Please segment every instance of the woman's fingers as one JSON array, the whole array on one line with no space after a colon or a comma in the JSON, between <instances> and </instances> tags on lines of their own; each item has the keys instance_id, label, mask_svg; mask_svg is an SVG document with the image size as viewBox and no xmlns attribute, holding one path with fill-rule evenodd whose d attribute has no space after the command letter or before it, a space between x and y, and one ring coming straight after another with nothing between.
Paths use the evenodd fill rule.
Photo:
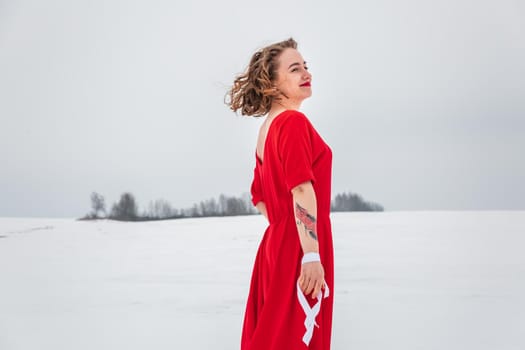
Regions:
<instances>
[{"instance_id":1,"label":"woman's fingers","mask_svg":"<svg viewBox=\"0 0 525 350\"><path fill-rule=\"evenodd\" d=\"M324 283L324 279L323 281L317 281L315 285L315 287L312 293L311 297L313 298L317 297L317 296L321 290L322 287Z\"/></svg>"},{"instance_id":2,"label":"woman's fingers","mask_svg":"<svg viewBox=\"0 0 525 350\"><path fill-rule=\"evenodd\" d=\"M304 294L308 285L308 280L309 280L305 273L302 273L300 276L299 281L299 285L301 290L302 290Z\"/></svg>"},{"instance_id":3,"label":"woman's fingers","mask_svg":"<svg viewBox=\"0 0 525 350\"><path fill-rule=\"evenodd\" d=\"M316 281L312 279L308 279L308 281L305 290L303 291L305 295L311 294L310 293L315 286Z\"/></svg>"},{"instance_id":4,"label":"woman's fingers","mask_svg":"<svg viewBox=\"0 0 525 350\"><path fill-rule=\"evenodd\" d=\"M305 295L308 295L315 286L317 281L308 276L304 274L302 274L299 279L299 286L302 291Z\"/></svg>"}]
</instances>

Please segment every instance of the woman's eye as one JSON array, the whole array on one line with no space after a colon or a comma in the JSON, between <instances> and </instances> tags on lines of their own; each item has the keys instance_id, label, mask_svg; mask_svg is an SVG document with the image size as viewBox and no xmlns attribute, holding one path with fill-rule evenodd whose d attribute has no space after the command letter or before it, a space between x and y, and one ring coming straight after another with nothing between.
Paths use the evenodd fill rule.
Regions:
<instances>
[{"instance_id":1,"label":"woman's eye","mask_svg":"<svg viewBox=\"0 0 525 350\"><path fill-rule=\"evenodd\" d=\"M296 72L300 70L300 68L298 67L296 67L292 69L291 72ZM308 67L306 66L303 67L304 70L308 70Z\"/></svg>"}]
</instances>

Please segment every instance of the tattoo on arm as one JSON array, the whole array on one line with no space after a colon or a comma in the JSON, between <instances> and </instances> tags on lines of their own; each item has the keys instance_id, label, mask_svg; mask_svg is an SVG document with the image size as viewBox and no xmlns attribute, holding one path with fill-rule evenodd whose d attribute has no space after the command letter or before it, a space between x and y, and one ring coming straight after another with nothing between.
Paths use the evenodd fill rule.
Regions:
<instances>
[{"instance_id":1,"label":"tattoo on arm","mask_svg":"<svg viewBox=\"0 0 525 350\"><path fill-rule=\"evenodd\" d=\"M302 207L297 203L296 204L296 214L298 219L297 224L303 224L307 233L309 234L311 238L317 241L316 226L316 218L312 215L308 213L306 209Z\"/></svg>"}]
</instances>

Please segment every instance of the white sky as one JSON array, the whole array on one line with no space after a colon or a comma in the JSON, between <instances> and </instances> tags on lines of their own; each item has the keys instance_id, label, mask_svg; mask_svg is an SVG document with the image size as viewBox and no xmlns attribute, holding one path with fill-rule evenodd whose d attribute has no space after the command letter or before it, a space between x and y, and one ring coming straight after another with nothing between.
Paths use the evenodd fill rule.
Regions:
<instances>
[{"instance_id":1,"label":"white sky","mask_svg":"<svg viewBox=\"0 0 525 350\"><path fill-rule=\"evenodd\" d=\"M525 5L519 1L323 1L191 1L5 1L0 1L0 216L39 216L78 217L90 211L90 193L95 190L105 196L108 208L125 191L132 192L143 210L151 200L164 198L177 207L188 207L201 200L224 194L237 195L248 191L252 175L256 134L261 121L235 116L223 103L223 97L235 75L244 69L253 51L262 46L294 36L313 74L313 95L302 108L334 151L333 194L349 190L384 205L387 210L430 209L525 209L525 163L521 154L525 146Z\"/></svg>"}]
</instances>

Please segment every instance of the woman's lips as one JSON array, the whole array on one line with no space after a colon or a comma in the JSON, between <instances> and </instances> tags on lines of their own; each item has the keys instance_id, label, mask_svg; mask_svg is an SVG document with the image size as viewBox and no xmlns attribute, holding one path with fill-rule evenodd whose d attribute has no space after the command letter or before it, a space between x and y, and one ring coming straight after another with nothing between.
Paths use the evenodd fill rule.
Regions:
<instances>
[{"instance_id":1,"label":"woman's lips","mask_svg":"<svg viewBox=\"0 0 525 350\"><path fill-rule=\"evenodd\" d=\"M310 82L306 82L300 85L302 87L310 87L311 85L311 83Z\"/></svg>"}]
</instances>

